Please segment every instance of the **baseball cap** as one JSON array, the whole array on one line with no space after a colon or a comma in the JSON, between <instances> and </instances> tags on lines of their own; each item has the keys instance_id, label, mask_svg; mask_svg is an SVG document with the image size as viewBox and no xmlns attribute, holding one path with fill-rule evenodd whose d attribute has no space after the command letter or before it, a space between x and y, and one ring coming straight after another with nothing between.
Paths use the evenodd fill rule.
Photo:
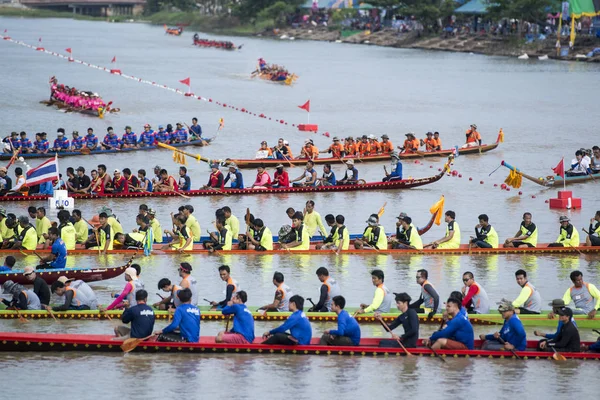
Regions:
<instances>
[{"instance_id":1,"label":"baseball cap","mask_svg":"<svg viewBox=\"0 0 600 400\"><path fill-rule=\"evenodd\" d=\"M148 212L149 215L153 215L153 217L156 213L157 212L153 209L149 209Z\"/></svg>"},{"instance_id":2,"label":"baseball cap","mask_svg":"<svg viewBox=\"0 0 600 400\"><path fill-rule=\"evenodd\" d=\"M120 175L121 171L119 169L115 169L114 172L115 173L119 173Z\"/></svg>"},{"instance_id":3,"label":"baseball cap","mask_svg":"<svg viewBox=\"0 0 600 400\"><path fill-rule=\"evenodd\" d=\"M512 303L513 302L507 301L506 300L499 303L498 304L498 308L499 312L512 311L514 311L514 307Z\"/></svg>"},{"instance_id":4,"label":"baseball cap","mask_svg":"<svg viewBox=\"0 0 600 400\"><path fill-rule=\"evenodd\" d=\"M125 271L125 275L127 275L133 279L133 278L137 278L137 273L136 269L132 267L128 267Z\"/></svg>"},{"instance_id":5,"label":"baseball cap","mask_svg":"<svg viewBox=\"0 0 600 400\"><path fill-rule=\"evenodd\" d=\"M566 306L564 300L562 299L555 299L551 302L547 304L553 308L561 308Z\"/></svg>"},{"instance_id":6,"label":"baseball cap","mask_svg":"<svg viewBox=\"0 0 600 400\"><path fill-rule=\"evenodd\" d=\"M351 160L347 160L346 163L346 164L350 165L354 165L354 160L350 159Z\"/></svg>"},{"instance_id":7,"label":"baseball cap","mask_svg":"<svg viewBox=\"0 0 600 400\"><path fill-rule=\"evenodd\" d=\"M568 222L570 221L569 217L565 216L562 216L559 218L559 222Z\"/></svg>"},{"instance_id":8,"label":"baseball cap","mask_svg":"<svg viewBox=\"0 0 600 400\"><path fill-rule=\"evenodd\" d=\"M158 125L159 130L160 129L164 129L164 127L161 123L161 125Z\"/></svg>"},{"instance_id":9,"label":"baseball cap","mask_svg":"<svg viewBox=\"0 0 600 400\"><path fill-rule=\"evenodd\" d=\"M378 219L373 216L372 216L365 222L368 223L370 225L377 225L378 223Z\"/></svg>"},{"instance_id":10,"label":"baseball cap","mask_svg":"<svg viewBox=\"0 0 600 400\"><path fill-rule=\"evenodd\" d=\"M397 218L397 219L402 220L406 217L407 217L407 214L403 212L401 212Z\"/></svg>"},{"instance_id":11,"label":"baseball cap","mask_svg":"<svg viewBox=\"0 0 600 400\"><path fill-rule=\"evenodd\" d=\"M557 314L560 316L565 316L572 317L573 315L573 311L568 307L562 307L557 310Z\"/></svg>"},{"instance_id":12,"label":"baseball cap","mask_svg":"<svg viewBox=\"0 0 600 400\"><path fill-rule=\"evenodd\" d=\"M277 164L275 168L277 169L278 168L283 168L284 167L283 164L279 164L278 165Z\"/></svg>"},{"instance_id":13,"label":"baseball cap","mask_svg":"<svg viewBox=\"0 0 600 400\"><path fill-rule=\"evenodd\" d=\"M24 268L24 275L27 276L31 274L35 271L33 267L29 266L28 266Z\"/></svg>"},{"instance_id":14,"label":"baseball cap","mask_svg":"<svg viewBox=\"0 0 600 400\"><path fill-rule=\"evenodd\" d=\"M74 279L68 278L65 276L60 276L57 280L57 281L62 283L65 284L72 281Z\"/></svg>"}]
</instances>

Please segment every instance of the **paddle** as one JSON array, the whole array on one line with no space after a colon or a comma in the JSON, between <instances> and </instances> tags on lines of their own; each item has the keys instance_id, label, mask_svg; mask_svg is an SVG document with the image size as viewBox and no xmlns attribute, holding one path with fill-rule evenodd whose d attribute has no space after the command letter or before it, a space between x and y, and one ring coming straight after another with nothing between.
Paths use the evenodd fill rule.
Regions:
<instances>
[{"instance_id":1,"label":"paddle","mask_svg":"<svg viewBox=\"0 0 600 400\"><path fill-rule=\"evenodd\" d=\"M518 359L520 360L521 358L516 352L514 348L513 349L509 349L514 356ZM502 345L503 345L507 344L506 343L499 335L498 340Z\"/></svg>"},{"instance_id":2,"label":"paddle","mask_svg":"<svg viewBox=\"0 0 600 400\"><path fill-rule=\"evenodd\" d=\"M557 350L553 347L555 346L550 346L554 353L552 357L554 360L559 361L566 361L567 359L563 355L556 351Z\"/></svg>"},{"instance_id":3,"label":"paddle","mask_svg":"<svg viewBox=\"0 0 600 400\"><path fill-rule=\"evenodd\" d=\"M18 308L16 306L11 308L17 312L18 318L20 322L24 322L28 323L29 321L23 317L23 316L20 312Z\"/></svg>"},{"instance_id":4,"label":"paddle","mask_svg":"<svg viewBox=\"0 0 600 400\"><path fill-rule=\"evenodd\" d=\"M432 348L431 344L430 343L427 347L431 350L435 357L439 358L442 362L446 363L446 360L442 357Z\"/></svg>"},{"instance_id":5,"label":"paddle","mask_svg":"<svg viewBox=\"0 0 600 400\"><path fill-rule=\"evenodd\" d=\"M102 254L101 253L101 249L99 235L97 230L95 226L90 223L89 221L82 217L82 220L87 223L87 224L93 228L97 245L98 249L98 255Z\"/></svg>"},{"instance_id":6,"label":"paddle","mask_svg":"<svg viewBox=\"0 0 600 400\"><path fill-rule=\"evenodd\" d=\"M230 321L232 320L232 316L234 315L229 315L226 321L225 332L228 332Z\"/></svg>"},{"instance_id":7,"label":"paddle","mask_svg":"<svg viewBox=\"0 0 600 400\"><path fill-rule=\"evenodd\" d=\"M567 243L570 247L576 250L580 255L584 256L586 255L577 248L573 246L569 243Z\"/></svg>"},{"instance_id":8,"label":"paddle","mask_svg":"<svg viewBox=\"0 0 600 400\"><path fill-rule=\"evenodd\" d=\"M397 342L401 347L408 357L409 356L415 356L411 353L410 353L402 343L400 339L396 339ZM381 317L379 320L386 330L388 332L393 336L393 332L392 331L387 324Z\"/></svg>"},{"instance_id":9,"label":"paddle","mask_svg":"<svg viewBox=\"0 0 600 400\"><path fill-rule=\"evenodd\" d=\"M246 250L248 250L249 242L250 221L250 211L247 207L245 221L247 226L246 229Z\"/></svg>"},{"instance_id":10,"label":"paddle","mask_svg":"<svg viewBox=\"0 0 600 400\"><path fill-rule=\"evenodd\" d=\"M155 335L150 335L144 338L130 338L125 340L121 346L120 346L124 353L128 353L135 349L140 343L147 340L154 336Z\"/></svg>"},{"instance_id":11,"label":"paddle","mask_svg":"<svg viewBox=\"0 0 600 400\"><path fill-rule=\"evenodd\" d=\"M174 193L178 195L183 198L187 199L191 199L191 197L183 194L177 191L173 191L172 193Z\"/></svg>"},{"instance_id":12,"label":"paddle","mask_svg":"<svg viewBox=\"0 0 600 400\"><path fill-rule=\"evenodd\" d=\"M54 314L51 309L46 309L47 311L54 320L55 322L59 322Z\"/></svg>"},{"instance_id":13,"label":"paddle","mask_svg":"<svg viewBox=\"0 0 600 400\"><path fill-rule=\"evenodd\" d=\"M191 130L190 126L186 123L184 123L191 135L194 135L192 136L196 137L201 140L203 146L204 146L208 145L208 141L207 143L201 136L197 136L194 131Z\"/></svg>"}]
</instances>

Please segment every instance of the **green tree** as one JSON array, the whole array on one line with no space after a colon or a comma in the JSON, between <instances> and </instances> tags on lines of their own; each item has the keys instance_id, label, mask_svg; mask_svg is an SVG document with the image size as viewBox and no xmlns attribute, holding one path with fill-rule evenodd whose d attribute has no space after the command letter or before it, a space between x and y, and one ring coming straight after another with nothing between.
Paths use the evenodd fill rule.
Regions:
<instances>
[{"instance_id":1,"label":"green tree","mask_svg":"<svg viewBox=\"0 0 600 400\"><path fill-rule=\"evenodd\" d=\"M514 18L523 21L527 21L540 23L544 23L549 8L552 12L560 10L561 0L486 0L488 15L491 19L498 20L504 18Z\"/></svg>"},{"instance_id":2,"label":"green tree","mask_svg":"<svg viewBox=\"0 0 600 400\"><path fill-rule=\"evenodd\" d=\"M240 0L239 4L234 9L235 14L242 20L249 21L256 18L260 12L278 3L282 3L287 6L290 6L290 13L294 11L299 6L305 2L305 0ZM276 10L279 6L273 9Z\"/></svg>"},{"instance_id":3,"label":"green tree","mask_svg":"<svg viewBox=\"0 0 600 400\"><path fill-rule=\"evenodd\" d=\"M286 17L291 14L296 10L296 6L287 3L283 1L278 1L270 6L262 10L257 14L258 18L264 20L269 19L273 19L278 27L282 25L286 22Z\"/></svg>"}]
</instances>

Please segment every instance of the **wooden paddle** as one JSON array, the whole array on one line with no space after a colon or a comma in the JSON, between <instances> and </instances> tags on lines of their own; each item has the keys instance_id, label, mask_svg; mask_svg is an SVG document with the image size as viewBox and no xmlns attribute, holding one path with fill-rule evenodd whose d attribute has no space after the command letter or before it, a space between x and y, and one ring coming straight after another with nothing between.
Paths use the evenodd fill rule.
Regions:
<instances>
[{"instance_id":1,"label":"wooden paddle","mask_svg":"<svg viewBox=\"0 0 600 400\"><path fill-rule=\"evenodd\" d=\"M577 248L573 246L569 243L568 244L569 246L577 251L580 255L584 256L586 255Z\"/></svg>"},{"instance_id":2,"label":"wooden paddle","mask_svg":"<svg viewBox=\"0 0 600 400\"><path fill-rule=\"evenodd\" d=\"M13 307L13 308L16 312L18 316L20 322L24 322L28 323L29 321L24 317L23 316L17 307Z\"/></svg>"},{"instance_id":3,"label":"wooden paddle","mask_svg":"<svg viewBox=\"0 0 600 400\"><path fill-rule=\"evenodd\" d=\"M59 322L54 314L51 309L46 309L47 311L54 320L55 322Z\"/></svg>"},{"instance_id":4,"label":"wooden paddle","mask_svg":"<svg viewBox=\"0 0 600 400\"><path fill-rule=\"evenodd\" d=\"M140 343L149 339L155 335L150 335L144 338L130 338L125 340L121 346L120 346L124 353L128 353L134 350Z\"/></svg>"},{"instance_id":5,"label":"wooden paddle","mask_svg":"<svg viewBox=\"0 0 600 400\"><path fill-rule=\"evenodd\" d=\"M437 353L436 350L433 349L431 345L427 346L430 350L431 350L435 357L439 358L442 362L446 363L446 360Z\"/></svg>"},{"instance_id":6,"label":"wooden paddle","mask_svg":"<svg viewBox=\"0 0 600 400\"><path fill-rule=\"evenodd\" d=\"M172 193L174 193L183 198L187 199L191 199L191 197L183 194L180 192L176 191L172 191Z\"/></svg>"},{"instance_id":7,"label":"wooden paddle","mask_svg":"<svg viewBox=\"0 0 600 400\"><path fill-rule=\"evenodd\" d=\"M399 339L396 339L396 340L408 357L409 356L414 356L413 354L408 351ZM387 324L383 319L380 319L380 321L388 333L389 332L393 337L393 333L392 331Z\"/></svg>"},{"instance_id":8,"label":"wooden paddle","mask_svg":"<svg viewBox=\"0 0 600 400\"><path fill-rule=\"evenodd\" d=\"M245 221L247 226L246 229L246 250L248 250L249 242L250 221L250 211L247 207Z\"/></svg>"},{"instance_id":9,"label":"wooden paddle","mask_svg":"<svg viewBox=\"0 0 600 400\"><path fill-rule=\"evenodd\" d=\"M514 348L509 350L511 351L511 353L518 359L520 360L521 358L516 352ZM502 345L503 345L507 344L506 343L499 335L498 340Z\"/></svg>"},{"instance_id":10,"label":"wooden paddle","mask_svg":"<svg viewBox=\"0 0 600 400\"><path fill-rule=\"evenodd\" d=\"M552 357L554 360L559 361L566 361L567 359L563 355L556 351L557 350L553 347L555 346L550 346L554 353Z\"/></svg>"}]
</instances>

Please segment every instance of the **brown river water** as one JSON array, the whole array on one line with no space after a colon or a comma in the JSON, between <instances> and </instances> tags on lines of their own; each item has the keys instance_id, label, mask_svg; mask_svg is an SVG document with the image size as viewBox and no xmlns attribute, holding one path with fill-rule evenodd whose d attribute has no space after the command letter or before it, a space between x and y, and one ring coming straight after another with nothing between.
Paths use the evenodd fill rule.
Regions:
<instances>
[{"instance_id":1,"label":"brown river water","mask_svg":"<svg viewBox=\"0 0 600 400\"><path fill-rule=\"evenodd\" d=\"M226 127L211 147L189 150L211 158L252 158L263 139L273 143L281 136L289 140L296 154L307 136L320 148L329 146L326 136L297 132L289 125L306 122L306 113L296 107L311 99L311 121L332 135L389 134L394 144L401 144L406 132L440 131L444 149L462 144L467 126L476 122L487 144L494 141L501 127L507 140L497 149L482 156L460 156L453 166L463 177L446 177L432 185L406 191L357 192L200 198L190 200L204 231L210 227L215 209L228 204L239 218L248 208L274 231L287 222L286 207L302 208L306 200L313 199L320 214L345 214L350 233L361 233L367 216L388 202L382 221L388 235L395 230L395 217L403 210L420 226L429 219L428 208L444 194L447 210L455 210L465 243L480 213L487 213L501 238L514 235L525 211L532 212L543 243L556 240L559 216L566 212L580 230L600 207L597 182L573 186L574 195L583 199L582 210L550 211L544 200L556 196L557 189L546 189L524 180L521 190L502 191L498 188L509 172L504 168L488 176L504 160L535 176L547 176L563 155L568 164L577 148L599 145L597 99L589 84L597 81L598 64L563 63L313 42L272 41L253 38L225 38L245 45L239 53L195 48L189 31L177 38L165 36L161 27L50 19L42 20L0 18L0 28L15 38L35 45L40 36L45 49L61 52L70 47L75 58L108 67L114 55L122 72L184 90L178 81L190 76L194 93L290 122L286 126L135 82L0 41L0 73L4 78L0 91L0 124L3 136L13 131L47 131L52 141L58 127L81 132L92 126L101 139L108 125L120 134L128 124L139 134L144 123L164 125L197 117L210 137L223 116ZM5 383L22 378L27 371L32 379L9 397L27 399L62 392L66 398L149 398L191 396L258 398L306 398L387 396L472 396L503 399L517 396L554 399L576 394L592 395L597 366L594 362L570 362L452 359L445 365L434 359L254 355L200 356L183 355L0 354L0 366ZM460 286L462 272L472 271L494 301L519 294L513 271L524 267L545 302L562 295L569 285L569 272L583 270L585 281L600 284L600 257L579 255L409 256L375 254L366 256L155 256L139 260L142 276L153 302L156 282L164 276L175 280L178 262L189 261L200 284L200 298L220 299L224 288L216 269L222 263L232 266L232 274L249 294L248 305L259 306L273 299L272 273L281 270L295 293L317 298L316 268L325 265L338 280L350 307L371 300L373 289L368 271L378 267L386 272L386 283L394 292L405 291L417 298L419 289L413 278L417 269L426 268L443 298ZM38 104L49 96L48 78L54 74L64 84L96 91L123 111L102 120L63 112ZM60 160L61 171L81 165L89 170L102 162L112 168L145 168L149 173L156 163L175 172L177 167L168 150L145 153L81 157ZM44 321L27 324L0 319L0 331L111 333L110 321ZM249 78L260 56L301 76L292 88ZM139 200L80 201L75 205L88 217L104 204L110 205L127 230L133 229ZM444 160L404 162L404 176L421 177L436 174ZM179 198L147 200L165 226L170 213L185 202ZM124 263L124 256L93 257L71 256L68 265L104 266ZM102 303L123 286L122 276L92 285ZM187 161L194 188L209 179L206 164ZM382 178L382 164L357 165L363 178L371 182ZM202 335L214 335L224 327L221 322L202 323ZM362 325L364 337L385 337L385 332L375 325ZM19 215L40 202L0 205ZM425 243L443 236L445 228L434 226L424 237ZM243 172L247 186L253 181L255 172L249 169ZM255 329L259 335L273 324L258 322ZM315 336L332 325L314 323ZM18 259L19 265L34 264L35 258ZM476 334L494 331L489 327L476 327ZM343 175L343 165L333 165L337 175ZM593 333L582 332L583 339L595 340ZM425 325L422 338L435 328ZM301 174L297 168L289 176Z\"/></svg>"}]
</instances>

